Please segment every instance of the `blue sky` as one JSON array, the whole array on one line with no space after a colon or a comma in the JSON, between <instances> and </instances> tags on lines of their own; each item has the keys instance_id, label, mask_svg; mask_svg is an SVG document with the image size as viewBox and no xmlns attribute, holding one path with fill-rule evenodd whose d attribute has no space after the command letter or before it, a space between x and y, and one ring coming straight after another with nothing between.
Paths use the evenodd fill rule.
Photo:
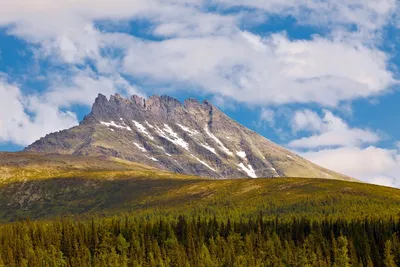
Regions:
<instances>
[{"instance_id":1,"label":"blue sky","mask_svg":"<svg viewBox=\"0 0 400 267\"><path fill-rule=\"evenodd\" d=\"M400 104L399 80L400 54L400 18L396 15L400 9L398 0L326 0L274 0L270 1L248 0L154 0L78 1L19 0L0 4L0 151L16 151L48 133L75 126L89 110L97 93L149 96L153 94L167 94L182 100L191 97L210 100L230 116L246 126L318 164L369 182L400 187Z\"/></svg>"}]
</instances>

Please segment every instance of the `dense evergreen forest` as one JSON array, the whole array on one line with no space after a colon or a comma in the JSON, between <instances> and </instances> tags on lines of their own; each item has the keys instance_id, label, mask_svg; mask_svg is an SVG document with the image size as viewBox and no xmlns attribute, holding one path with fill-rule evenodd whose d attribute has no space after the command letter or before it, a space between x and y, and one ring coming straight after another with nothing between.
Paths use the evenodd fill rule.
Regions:
<instances>
[{"instance_id":1,"label":"dense evergreen forest","mask_svg":"<svg viewBox=\"0 0 400 267\"><path fill-rule=\"evenodd\" d=\"M38 163L30 169L17 167L5 170L10 177L0 181L0 266L22 267L27 266L51 267L56 266L111 266L182 266L186 267L241 266L251 267L262 266L400 266L400 190L392 188L333 180L296 178L217 180L180 176L146 170L122 171L112 165L110 171L92 171L84 161L81 169L61 170L56 166L44 166L41 170L37 170ZM26 181L20 177L29 177Z\"/></svg>"},{"instance_id":2,"label":"dense evergreen forest","mask_svg":"<svg viewBox=\"0 0 400 267\"><path fill-rule=\"evenodd\" d=\"M131 215L109 218L94 218L82 221L72 217L46 221L24 221L0 225L0 266L205 266L333 266L337 267L352 266L400 266L400 243L399 239L400 221L394 218L380 220L367 218L350 220L325 219L312 221L305 219L266 219L260 215L252 219L230 220L220 220L214 217L191 217L179 216L174 218L162 217L141 217Z\"/></svg>"}]
</instances>

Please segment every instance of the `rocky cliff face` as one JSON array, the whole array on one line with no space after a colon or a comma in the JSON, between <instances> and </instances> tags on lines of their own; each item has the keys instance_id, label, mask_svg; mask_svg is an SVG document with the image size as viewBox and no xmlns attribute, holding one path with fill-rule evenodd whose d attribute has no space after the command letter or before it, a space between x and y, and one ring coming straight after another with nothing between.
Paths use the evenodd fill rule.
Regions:
<instances>
[{"instance_id":1,"label":"rocky cliff face","mask_svg":"<svg viewBox=\"0 0 400 267\"><path fill-rule=\"evenodd\" d=\"M107 155L117 157L174 172L218 178L267 177L303 177L326 178L350 180L350 178L319 167L279 146L232 120L217 108L207 101L200 103L192 99L186 100L183 104L173 98L166 96L153 96L148 99L144 99L136 96L126 99L117 94L107 99L103 94L97 97L91 111L78 126L70 129L50 134L27 147L25 151L50 152L78 155Z\"/></svg>"}]
</instances>

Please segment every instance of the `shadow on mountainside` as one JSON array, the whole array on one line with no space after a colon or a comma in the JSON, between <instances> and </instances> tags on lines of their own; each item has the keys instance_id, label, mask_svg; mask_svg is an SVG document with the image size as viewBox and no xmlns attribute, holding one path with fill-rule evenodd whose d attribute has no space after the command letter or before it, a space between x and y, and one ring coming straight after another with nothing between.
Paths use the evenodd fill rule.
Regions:
<instances>
[{"instance_id":1,"label":"shadow on mountainside","mask_svg":"<svg viewBox=\"0 0 400 267\"><path fill-rule=\"evenodd\" d=\"M26 218L37 219L47 219L55 216L74 215L90 216L95 215L110 215L125 212L132 212L136 214L171 215L182 213L194 216L200 214L221 217L249 217L260 213L268 217L280 216L281 217L306 216L310 218L339 217L344 215L348 218L371 216L383 216L398 215L400 211L400 190L391 188L358 183L331 180L292 178L220 180L176 179L116 179L112 180L84 178L54 178L48 179L9 183L0 186L0 221L13 221Z\"/></svg>"}]
</instances>

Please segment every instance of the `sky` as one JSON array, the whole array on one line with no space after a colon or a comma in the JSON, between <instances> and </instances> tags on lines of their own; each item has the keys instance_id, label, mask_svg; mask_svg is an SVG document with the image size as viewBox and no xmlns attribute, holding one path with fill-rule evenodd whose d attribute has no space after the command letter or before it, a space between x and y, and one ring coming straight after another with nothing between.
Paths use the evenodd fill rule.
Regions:
<instances>
[{"instance_id":1,"label":"sky","mask_svg":"<svg viewBox=\"0 0 400 267\"><path fill-rule=\"evenodd\" d=\"M0 1L0 151L18 151L48 133L72 127L87 114L98 93L147 96L167 94L181 100L188 98L208 99L234 119L279 144L320 165L370 183L400 187L400 72L400 2L395 0L118 0L111 1L77 0L58 1L49 0Z\"/></svg>"}]
</instances>

